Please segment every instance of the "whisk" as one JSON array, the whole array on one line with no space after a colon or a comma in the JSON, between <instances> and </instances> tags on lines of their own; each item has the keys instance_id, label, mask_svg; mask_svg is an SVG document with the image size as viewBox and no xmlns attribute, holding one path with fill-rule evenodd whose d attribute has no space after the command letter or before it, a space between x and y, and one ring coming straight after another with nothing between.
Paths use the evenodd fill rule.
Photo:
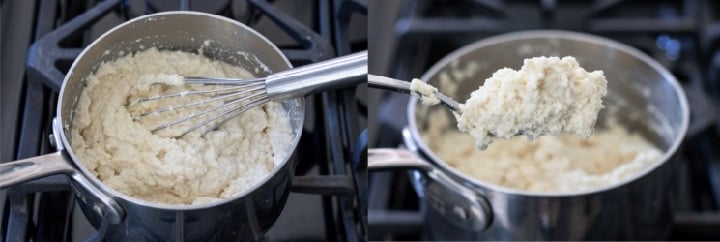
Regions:
<instances>
[{"instance_id":1,"label":"whisk","mask_svg":"<svg viewBox=\"0 0 720 242\"><path fill-rule=\"evenodd\" d=\"M154 133L174 127L193 120L201 120L184 130L165 136L174 137L181 137L202 127L209 126L202 134L216 129L229 120L252 108L263 104L269 101L280 101L331 90L354 86L366 81L367 67L367 51L356 53L272 74L265 77L245 79L210 77L184 77L184 84L206 86L211 85L220 87L212 89L190 90L173 93L166 93L139 99L130 104L136 105L173 98L180 98L195 95L200 95L208 98L186 103L159 108L132 116L136 120L151 116L156 116L163 113L193 107L210 106L168 122L163 123L150 130Z\"/></svg>"}]
</instances>

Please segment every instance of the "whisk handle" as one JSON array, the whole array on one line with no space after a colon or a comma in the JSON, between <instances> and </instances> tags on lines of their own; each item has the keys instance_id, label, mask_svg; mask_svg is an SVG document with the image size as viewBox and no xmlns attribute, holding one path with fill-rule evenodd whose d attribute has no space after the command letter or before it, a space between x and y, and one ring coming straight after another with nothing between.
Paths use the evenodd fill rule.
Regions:
<instances>
[{"instance_id":1,"label":"whisk handle","mask_svg":"<svg viewBox=\"0 0 720 242\"><path fill-rule=\"evenodd\" d=\"M267 89L267 94L271 100L284 100L336 89L357 85L366 81L367 69L367 51L360 52L332 59L273 74L267 77L265 82Z\"/></svg>"}]
</instances>

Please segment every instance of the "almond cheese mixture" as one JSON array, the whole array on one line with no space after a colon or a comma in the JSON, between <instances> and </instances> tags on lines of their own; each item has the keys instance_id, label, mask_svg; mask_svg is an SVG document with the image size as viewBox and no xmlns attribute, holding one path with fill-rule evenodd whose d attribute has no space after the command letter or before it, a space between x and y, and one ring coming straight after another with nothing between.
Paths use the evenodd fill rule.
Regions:
<instances>
[{"instance_id":1,"label":"almond cheese mixture","mask_svg":"<svg viewBox=\"0 0 720 242\"><path fill-rule=\"evenodd\" d=\"M241 115L230 120L221 127L202 136L195 132L180 138L153 134L149 131L157 124L159 118L166 116L149 117L150 121L133 118L138 112L151 110L169 105L208 98L195 96L185 96L158 102L150 102L137 106L131 105L135 99L154 95L163 91L177 92L189 89L182 84L182 76L207 76L248 78L253 76L244 69L219 61L215 61L197 54L177 51L162 51L153 48L100 65L95 73L87 77L86 86L79 97L74 113L71 130L72 147L80 162L105 184L126 195L153 202L169 204L199 204L229 197L247 189L269 175L275 165L283 161L292 147L293 133L290 126L288 113L280 104L271 102L249 110ZM170 118L188 113L169 112Z\"/></svg>"},{"instance_id":2,"label":"almond cheese mixture","mask_svg":"<svg viewBox=\"0 0 720 242\"><path fill-rule=\"evenodd\" d=\"M601 98L607 94L607 82L602 71L586 72L578 63L574 57L538 57L527 59L519 71L508 68L500 69L487 79L479 89L473 92L465 104L461 104L461 114L456 114L459 130L474 136L476 147L484 149L497 138L509 139L516 135L525 135L531 140L544 135L572 134L586 138L592 134L599 110L603 107Z\"/></svg>"},{"instance_id":3,"label":"almond cheese mixture","mask_svg":"<svg viewBox=\"0 0 720 242\"><path fill-rule=\"evenodd\" d=\"M449 165L474 179L522 191L552 193L570 193L583 192L623 182L648 169L661 160L662 152L642 136L631 133L611 118L606 119L606 127L596 130L592 136L585 138L575 135L544 136L532 141L519 137L515 137L509 140L498 140L485 150L478 150L473 144L473 138L452 128L452 120L445 110L436 109L429 114L430 124L422 134L423 140L435 154Z\"/></svg>"},{"instance_id":4,"label":"almond cheese mixture","mask_svg":"<svg viewBox=\"0 0 720 242\"><path fill-rule=\"evenodd\" d=\"M411 81L410 88L412 95L420 99L422 104L429 105L435 105L440 103L440 100L436 96L438 89L416 78Z\"/></svg>"}]
</instances>

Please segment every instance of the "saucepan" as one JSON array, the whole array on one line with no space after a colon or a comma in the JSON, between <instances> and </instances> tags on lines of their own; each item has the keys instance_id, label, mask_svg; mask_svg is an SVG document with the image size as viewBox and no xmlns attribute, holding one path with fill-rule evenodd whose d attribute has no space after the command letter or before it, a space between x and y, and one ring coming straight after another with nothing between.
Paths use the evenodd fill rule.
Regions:
<instances>
[{"instance_id":1,"label":"saucepan","mask_svg":"<svg viewBox=\"0 0 720 242\"><path fill-rule=\"evenodd\" d=\"M421 198L427 229L434 240L565 240L662 239L668 235L672 222L668 184L676 151L683 141L689 123L689 110L684 92L673 75L647 55L633 48L609 39L591 35L564 31L526 31L506 34L481 40L454 51L431 67L421 78L456 100L462 101L496 70L504 67L519 68L523 59L536 56L574 56L586 70L603 70L608 80L608 96L604 98L605 107L599 115L599 125L610 109L617 109L619 123L626 128L645 137L662 151L662 158L657 163L622 182L587 191L572 193L541 193L516 190L474 179L451 166L430 149L421 136L432 119L427 118L429 110L446 108L438 106L430 108L417 104L417 98L411 98L407 106L408 127L403 130L404 149L371 149L368 155L370 170L387 169L409 169L416 190Z\"/></svg>"},{"instance_id":2,"label":"saucepan","mask_svg":"<svg viewBox=\"0 0 720 242\"><path fill-rule=\"evenodd\" d=\"M263 76L292 68L290 62L276 46L256 31L234 20L220 16L194 12L179 11L142 16L124 23L108 31L90 45L77 57L65 78L60 91L56 117L53 124L54 141L59 151L55 153L0 165L0 188L32 179L59 173L67 174L80 207L93 226L106 233L105 239L113 241L201 241L206 240L221 241L258 240L278 217L289 194L290 178L294 170L294 152L300 139L304 117L304 103L302 97L282 102L282 106L289 114L293 133L292 150L281 162L276 161L271 174L241 193L221 200L195 205L172 205L149 202L125 195L105 185L80 163L72 150L70 132L74 107L85 84L85 78L95 70L100 63L151 47L162 49L195 52L202 48L202 53L209 57L242 67L257 76Z\"/></svg>"}]
</instances>

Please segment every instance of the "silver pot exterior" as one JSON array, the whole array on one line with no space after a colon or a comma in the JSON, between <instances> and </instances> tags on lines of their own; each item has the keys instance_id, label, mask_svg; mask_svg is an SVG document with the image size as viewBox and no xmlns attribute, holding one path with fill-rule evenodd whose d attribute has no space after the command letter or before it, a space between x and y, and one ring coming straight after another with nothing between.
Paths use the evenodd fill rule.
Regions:
<instances>
[{"instance_id":1,"label":"silver pot exterior","mask_svg":"<svg viewBox=\"0 0 720 242\"><path fill-rule=\"evenodd\" d=\"M419 135L427 123L427 109L444 107L418 106L416 98L411 98L408 108L409 127L403 133L405 146L417 156L411 159L409 155L380 155L379 151L370 150L369 165L370 169L383 169L397 165L418 168L411 173L415 189L421 197L421 208L426 213L425 224L433 240L565 240L661 239L667 236L672 222L668 184L672 167L672 159L686 132L689 118L688 108L683 91L673 76L656 62L638 51L611 40L583 34L560 31L527 31L507 34L479 41L455 51L434 65L421 79L437 86L444 92L451 90L441 79L450 77L460 81L454 92L446 93L457 100L463 100L496 70L504 67L519 68L523 59L536 56L575 56L583 67L589 70L604 70L608 81L608 96L604 99L605 105L619 107L619 123L647 137L664 152L663 160L655 167L627 182L595 191L573 194L542 194L517 191L473 179L449 166L426 146ZM599 125L607 112L607 108L600 112ZM388 153L404 153L396 150Z\"/></svg>"},{"instance_id":2,"label":"silver pot exterior","mask_svg":"<svg viewBox=\"0 0 720 242\"><path fill-rule=\"evenodd\" d=\"M123 209L126 215L120 224L105 224L108 220L100 216L93 209L90 203L79 202L79 206L90 222L96 229L101 230L103 226L107 226L107 231L104 238L108 241L256 241L261 239L264 234L273 224L283 209L289 193L290 185L290 178L294 171L290 161L273 175L270 179L253 191L239 198L209 208L191 209L167 209L150 207L120 198L115 199Z\"/></svg>"},{"instance_id":3,"label":"silver pot exterior","mask_svg":"<svg viewBox=\"0 0 720 242\"><path fill-rule=\"evenodd\" d=\"M57 143L64 147L67 160L72 160L76 171L72 173L72 187L75 192L79 206L94 227L101 231L106 230L106 241L233 241L256 240L272 225L282 210L290 190L290 178L294 171L294 151L282 162L276 162L273 172L262 181L244 192L223 200L199 205L167 205L147 202L123 195L104 185L78 162L71 148L69 134L73 108L84 85L84 77L93 72L101 62L108 61L127 54L152 47L193 52L201 51L204 55L243 67L255 75L260 76L291 68L291 64L275 46L261 35L248 27L228 18L195 12L166 12L136 18L114 28L106 33L85 49L75 61L64 81L59 100L57 121L55 136L60 138ZM294 132L293 150L297 147L301 133L304 116L304 104L302 99L294 99L281 103L289 113L291 125Z\"/></svg>"},{"instance_id":4,"label":"silver pot exterior","mask_svg":"<svg viewBox=\"0 0 720 242\"><path fill-rule=\"evenodd\" d=\"M591 194L576 196L546 197L511 194L492 190L466 182L462 184L463 179L446 172L440 172L450 177L455 183L465 185L460 188L425 172L413 171L411 175L415 188L423 202L421 208L425 213L425 227L432 239L441 241L454 240L628 240L659 240L668 237L672 224L672 215L669 202L668 183L673 163L667 163L641 178L623 186ZM449 203L447 197L456 197L459 190L474 193L473 202L466 199L457 199ZM487 221L488 227L474 226L479 223L474 220ZM473 215L472 209L477 209L489 208Z\"/></svg>"}]
</instances>

